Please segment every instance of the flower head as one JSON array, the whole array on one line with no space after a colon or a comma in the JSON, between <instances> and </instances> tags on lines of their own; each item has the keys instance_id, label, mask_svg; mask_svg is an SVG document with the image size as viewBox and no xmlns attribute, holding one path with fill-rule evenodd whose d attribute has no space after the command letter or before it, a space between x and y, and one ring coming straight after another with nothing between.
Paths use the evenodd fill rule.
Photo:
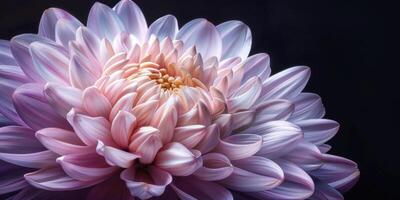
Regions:
<instances>
[{"instance_id":1,"label":"flower head","mask_svg":"<svg viewBox=\"0 0 400 200\"><path fill-rule=\"evenodd\" d=\"M224 200L245 198L268 199L340 199L344 197L337 191L346 191L356 182L359 172L355 163L344 158L327 154L331 146L323 144L335 135L339 127L337 122L322 118L325 113L320 97L315 94L302 92L310 75L309 67L302 66L293 67L271 76L268 54L262 53L248 57L252 41L250 29L240 21L229 21L216 26L205 19L195 19L179 28L175 16L169 15L160 18L148 26L140 9L131 0L122 0L113 8L97 2L92 8L86 26L65 11L54 8L45 11L40 22L38 34L25 34L14 37L11 41L0 41L0 82L1 94L0 119L3 126L0 130L0 194L22 190L15 196L20 198L33 193L40 199L72 195L76 198L101 199L219 199Z\"/></svg>"}]
</instances>

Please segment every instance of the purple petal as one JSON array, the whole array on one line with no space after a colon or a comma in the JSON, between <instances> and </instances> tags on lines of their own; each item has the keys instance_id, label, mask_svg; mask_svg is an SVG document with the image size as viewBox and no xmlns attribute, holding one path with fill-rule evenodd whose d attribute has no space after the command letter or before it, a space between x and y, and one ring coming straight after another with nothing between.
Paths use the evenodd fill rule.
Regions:
<instances>
[{"instance_id":1,"label":"purple petal","mask_svg":"<svg viewBox=\"0 0 400 200\"><path fill-rule=\"evenodd\" d=\"M296 122L297 125L301 128L304 133L304 139L309 142L319 145L324 143L331 139L337 132L339 129L339 125L336 121L325 119L312 119L308 120L305 120Z\"/></svg>"},{"instance_id":2,"label":"purple petal","mask_svg":"<svg viewBox=\"0 0 400 200\"><path fill-rule=\"evenodd\" d=\"M82 90L71 87L55 83L47 83L44 88L44 94L46 97L48 101L61 116L65 117L67 113L72 109L70 108L78 108L78 109L82 108Z\"/></svg>"},{"instance_id":3,"label":"purple petal","mask_svg":"<svg viewBox=\"0 0 400 200\"><path fill-rule=\"evenodd\" d=\"M149 39L151 35L155 35L160 41L167 37L171 39L174 39L178 31L178 24L177 20L174 16L170 15L166 15L158 19L150 25L146 38Z\"/></svg>"},{"instance_id":4,"label":"purple petal","mask_svg":"<svg viewBox=\"0 0 400 200\"><path fill-rule=\"evenodd\" d=\"M93 147L91 147L85 146L80 139L74 132L62 129L56 128L46 128L40 130L36 132L36 137L41 143L44 146L49 150L61 155L65 155L67 154L83 152L88 150Z\"/></svg>"},{"instance_id":5,"label":"purple petal","mask_svg":"<svg viewBox=\"0 0 400 200\"><path fill-rule=\"evenodd\" d=\"M255 109L256 114L255 115L254 120L251 125L260 125L270 121L283 120L287 120L292 114L294 110L294 106L290 101L281 99L276 99L272 100L266 101L258 105Z\"/></svg>"},{"instance_id":6,"label":"purple petal","mask_svg":"<svg viewBox=\"0 0 400 200\"><path fill-rule=\"evenodd\" d=\"M126 30L137 38L141 41L143 42L145 38L147 31L147 24L144 16L142 12L138 6L132 1L128 0L122 0L113 8L117 14L124 25Z\"/></svg>"},{"instance_id":7,"label":"purple petal","mask_svg":"<svg viewBox=\"0 0 400 200\"><path fill-rule=\"evenodd\" d=\"M315 180L315 189L314 194L308 199L313 200L319 200L324 199L328 200L330 199L339 200L343 200L344 198L341 193L337 191L337 190L330 186L325 183L318 180Z\"/></svg>"},{"instance_id":8,"label":"purple petal","mask_svg":"<svg viewBox=\"0 0 400 200\"><path fill-rule=\"evenodd\" d=\"M1 40L0 38L0 65L10 65L17 66L17 64L15 60L12 55L11 51L10 50L10 42L5 40Z\"/></svg>"},{"instance_id":9,"label":"purple petal","mask_svg":"<svg viewBox=\"0 0 400 200\"><path fill-rule=\"evenodd\" d=\"M0 195L2 194L6 194L11 192L16 191L28 186L28 184L25 180L23 176L26 172L27 173L30 169L20 167L1 161L0 162Z\"/></svg>"},{"instance_id":10,"label":"purple petal","mask_svg":"<svg viewBox=\"0 0 400 200\"><path fill-rule=\"evenodd\" d=\"M222 154L216 153L210 153L202 156L203 162L203 166L197 170L194 174L194 176L195 176L201 180L208 181L216 181L224 179L230 175L233 171L233 167L230 161L227 157Z\"/></svg>"},{"instance_id":11,"label":"purple petal","mask_svg":"<svg viewBox=\"0 0 400 200\"><path fill-rule=\"evenodd\" d=\"M22 120L34 130L39 130L43 128L50 127L57 127L67 129L71 129L67 121L57 113L49 103L43 93L43 86L39 84L29 83L30 84L25 84L17 88L13 95L13 99L14 105L18 113Z\"/></svg>"},{"instance_id":12,"label":"purple petal","mask_svg":"<svg viewBox=\"0 0 400 200\"><path fill-rule=\"evenodd\" d=\"M233 200L233 196L229 190L214 182L209 182L200 180L194 177L175 177L172 187L175 192L176 192L180 199L185 200L192 200L196 199L207 200Z\"/></svg>"},{"instance_id":13,"label":"purple petal","mask_svg":"<svg viewBox=\"0 0 400 200\"><path fill-rule=\"evenodd\" d=\"M284 156L284 159L290 161L294 163L304 170L309 171L317 169L323 164L322 159L322 155L317 146L311 143L304 141L300 141L296 146L291 152Z\"/></svg>"},{"instance_id":14,"label":"purple petal","mask_svg":"<svg viewBox=\"0 0 400 200\"><path fill-rule=\"evenodd\" d=\"M260 53L251 56L244 61L242 68L244 68L245 72L241 81L241 84L245 82L249 79L255 76L259 77L262 82L263 82L269 77L271 72L270 63L270 56L264 53Z\"/></svg>"},{"instance_id":15,"label":"purple petal","mask_svg":"<svg viewBox=\"0 0 400 200\"><path fill-rule=\"evenodd\" d=\"M50 8L45 11L42 16L40 21L38 34L41 36L46 37L54 41L55 41L56 37L55 35L57 22L62 19L66 21L69 24L74 27L78 27L78 26L82 25L78 20L67 12L63 10L56 8Z\"/></svg>"},{"instance_id":16,"label":"purple petal","mask_svg":"<svg viewBox=\"0 0 400 200\"><path fill-rule=\"evenodd\" d=\"M322 118L325 114L325 109L322 103L321 99L317 94L309 93L300 93L299 95L292 99L291 100L295 106L294 114L290 117L289 121L298 121L306 119L317 119Z\"/></svg>"},{"instance_id":17,"label":"purple petal","mask_svg":"<svg viewBox=\"0 0 400 200\"><path fill-rule=\"evenodd\" d=\"M250 29L247 25L240 21L232 20L233 21L228 21L221 24L216 27L221 36L222 42L222 55L221 59L224 59L232 57L241 57L243 60L246 59L250 51L252 41L252 37Z\"/></svg>"},{"instance_id":18,"label":"purple petal","mask_svg":"<svg viewBox=\"0 0 400 200\"><path fill-rule=\"evenodd\" d=\"M100 39L106 38L111 41L113 40L115 36L119 34L120 32L125 31L125 28L122 22L119 18L115 11L110 8L102 3L96 2L91 9L89 15L87 24L88 28L92 30L93 32L97 34Z\"/></svg>"}]
</instances>

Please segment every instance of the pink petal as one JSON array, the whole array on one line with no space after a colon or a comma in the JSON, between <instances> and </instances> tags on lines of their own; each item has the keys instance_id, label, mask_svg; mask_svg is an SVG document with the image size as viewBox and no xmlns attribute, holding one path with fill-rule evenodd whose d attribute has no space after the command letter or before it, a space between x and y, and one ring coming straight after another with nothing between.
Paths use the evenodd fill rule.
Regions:
<instances>
[{"instance_id":1,"label":"pink petal","mask_svg":"<svg viewBox=\"0 0 400 200\"><path fill-rule=\"evenodd\" d=\"M172 182L172 176L168 173L164 171L153 166L150 166L142 170L138 170L134 168L130 168L125 170L121 173L121 178L125 181L128 188L132 196L137 197L140 199L148 199L154 197L160 196L164 193L166 186Z\"/></svg>"},{"instance_id":2,"label":"pink petal","mask_svg":"<svg viewBox=\"0 0 400 200\"><path fill-rule=\"evenodd\" d=\"M48 101L60 115L64 117L71 109L72 108L78 108L78 109L82 108L82 91L78 89L72 87L59 84L55 83L47 83L44 88L44 94Z\"/></svg>"},{"instance_id":3,"label":"pink petal","mask_svg":"<svg viewBox=\"0 0 400 200\"><path fill-rule=\"evenodd\" d=\"M100 155L104 156L105 159L108 164L112 166L116 166L124 168L129 168L134 163L137 158L140 158L140 156L132 153L126 152L122 150L109 146L104 145L101 141L98 141L97 147L96 148L96 152Z\"/></svg>"},{"instance_id":4,"label":"pink petal","mask_svg":"<svg viewBox=\"0 0 400 200\"><path fill-rule=\"evenodd\" d=\"M159 150L162 146L162 144L159 133L161 132L157 129L152 127L148 127L144 126L146 127L141 127L133 134L131 138L130 137L131 142L129 145L129 150L132 152L141 156L140 161L140 162L144 164L148 164L152 163Z\"/></svg>"},{"instance_id":5,"label":"pink petal","mask_svg":"<svg viewBox=\"0 0 400 200\"><path fill-rule=\"evenodd\" d=\"M150 123L150 125L160 130L160 135L161 139L164 144L169 142L172 140L173 136L173 132L177 122L177 110L175 106L176 104L176 99L172 96L162 105L159 107L154 115L152 120Z\"/></svg>"},{"instance_id":6,"label":"pink petal","mask_svg":"<svg viewBox=\"0 0 400 200\"><path fill-rule=\"evenodd\" d=\"M72 85L73 86L77 88L84 89L88 87L93 85L95 82L100 76L100 74L93 73L93 70L91 70L91 65L90 61L85 58L81 56L75 55L73 55L69 64L69 71L70 81Z\"/></svg>"},{"instance_id":7,"label":"pink petal","mask_svg":"<svg viewBox=\"0 0 400 200\"><path fill-rule=\"evenodd\" d=\"M107 118L109 116L112 106L110 102L108 100L96 87L89 87L84 90L83 95L83 105L86 110L91 116L96 117L103 117Z\"/></svg>"},{"instance_id":8,"label":"pink petal","mask_svg":"<svg viewBox=\"0 0 400 200\"><path fill-rule=\"evenodd\" d=\"M98 155L94 152L83 152L85 153L71 154L67 155L57 158L57 163L59 163L63 169L66 174L73 178L77 180L84 181L95 181L99 182L104 180L110 177L117 169L116 167L111 167L107 165L102 156Z\"/></svg>"},{"instance_id":9,"label":"pink petal","mask_svg":"<svg viewBox=\"0 0 400 200\"><path fill-rule=\"evenodd\" d=\"M227 137L220 141L219 145L217 146L216 151L223 154L232 160L236 160L246 158L251 156L257 153L260 149L263 141L261 136L253 134L238 134L236 135L232 135Z\"/></svg>"},{"instance_id":10,"label":"pink petal","mask_svg":"<svg viewBox=\"0 0 400 200\"><path fill-rule=\"evenodd\" d=\"M75 190L83 188L90 187L98 182L86 181L80 181L72 178L65 174L61 167L53 167L51 168L43 168L37 171L25 174L25 178L28 182L30 184L35 187L46 190L54 191Z\"/></svg>"},{"instance_id":11,"label":"pink petal","mask_svg":"<svg viewBox=\"0 0 400 200\"><path fill-rule=\"evenodd\" d=\"M133 104L136 98L137 94L138 93L129 93L123 96L114 104L110 114L109 119L112 121L120 111L131 111L133 107Z\"/></svg>"},{"instance_id":12,"label":"pink petal","mask_svg":"<svg viewBox=\"0 0 400 200\"><path fill-rule=\"evenodd\" d=\"M225 186L231 189L239 191L248 192L255 192L260 191L269 190L278 186L283 181L284 175L282 169L274 162L268 159L261 157L256 156L252 156L241 160L233 161L232 162L235 167L233 173L227 178L219 182Z\"/></svg>"},{"instance_id":13,"label":"pink petal","mask_svg":"<svg viewBox=\"0 0 400 200\"><path fill-rule=\"evenodd\" d=\"M114 145L114 143L112 140L110 130L110 125L109 121L102 117L92 117L81 114L75 113L77 112L73 109L68 113L67 118L72 127L74 128L75 132L84 143L88 145L93 145L97 144L97 141L100 140L107 144Z\"/></svg>"},{"instance_id":14,"label":"pink petal","mask_svg":"<svg viewBox=\"0 0 400 200\"><path fill-rule=\"evenodd\" d=\"M168 144L158 153L154 164L158 167L167 171L173 175L178 176L187 176L191 174L197 170L202 164L202 160L200 151L194 150L190 151L184 146L182 144L173 142Z\"/></svg>"},{"instance_id":15,"label":"pink petal","mask_svg":"<svg viewBox=\"0 0 400 200\"><path fill-rule=\"evenodd\" d=\"M224 179L228 177L233 171L233 167L230 161L227 157L222 154L216 153L210 153L202 156L203 162L203 166L198 169L194 174L195 176L201 180L210 181L216 181Z\"/></svg>"},{"instance_id":16,"label":"pink petal","mask_svg":"<svg viewBox=\"0 0 400 200\"><path fill-rule=\"evenodd\" d=\"M80 139L74 132L58 128L46 128L40 130L36 132L36 137L42 144L44 146L48 149L58 154L63 155L74 153L77 153L88 150L90 147L85 146Z\"/></svg>"},{"instance_id":17,"label":"pink petal","mask_svg":"<svg viewBox=\"0 0 400 200\"><path fill-rule=\"evenodd\" d=\"M23 121L33 129L37 130L48 127L57 127L61 128L70 129L70 127L65 118L60 116L53 108L49 103L43 93L43 86L39 84L30 83L21 86L14 92L13 97L13 101L16 109L19 115Z\"/></svg>"},{"instance_id":18,"label":"pink petal","mask_svg":"<svg viewBox=\"0 0 400 200\"><path fill-rule=\"evenodd\" d=\"M196 146L203 138L205 133L205 126L201 125L191 125L187 126L184 126L175 128L174 132L174 136L173 141L175 141L180 143L184 145L188 148L192 148Z\"/></svg>"},{"instance_id":19,"label":"pink petal","mask_svg":"<svg viewBox=\"0 0 400 200\"><path fill-rule=\"evenodd\" d=\"M133 131L137 124L136 117L130 113L125 111L119 111L112 123L111 128L111 133L114 140L118 145L124 148L128 147L129 143L129 139Z\"/></svg>"},{"instance_id":20,"label":"pink petal","mask_svg":"<svg viewBox=\"0 0 400 200\"><path fill-rule=\"evenodd\" d=\"M202 139L196 146L197 147L193 148L199 150L202 154L209 152L215 148L218 144L219 143L220 135L217 124L213 124L209 126L208 126Z\"/></svg>"}]
</instances>

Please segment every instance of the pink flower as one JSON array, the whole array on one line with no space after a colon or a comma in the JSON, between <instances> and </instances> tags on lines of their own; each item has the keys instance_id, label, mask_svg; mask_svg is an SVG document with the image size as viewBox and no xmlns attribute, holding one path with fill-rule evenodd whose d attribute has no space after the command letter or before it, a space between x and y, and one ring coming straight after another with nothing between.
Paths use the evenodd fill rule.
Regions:
<instances>
[{"instance_id":1,"label":"pink flower","mask_svg":"<svg viewBox=\"0 0 400 200\"><path fill-rule=\"evenodd\" d=\"M0 131L0 194L18 191L14 199L24 199L28 196L39 199L47 198L104 199L210 199L221 200L254 198L259 199L343 199L341 194L355 184L360 173L355 162L326 153L331 146L323 144L335 135L339 127L337 122L323 118L325 111L319 96L311 93L301 93L311 75L308 67L298 66L270 76L269 57L265 52L248 57L252 41L250 29L240 21L229 21L216 26L204 19L195 19L179 28L176 18L169 14L148 25L140 9L132 1L122 0L112 9L98 2L91 9L86 26L63 10L52 8L45 11L41 20L38 34L25 34L14 37L11 41L0 41L0 122L3 126Z\"/></svg>"}]
</instances>

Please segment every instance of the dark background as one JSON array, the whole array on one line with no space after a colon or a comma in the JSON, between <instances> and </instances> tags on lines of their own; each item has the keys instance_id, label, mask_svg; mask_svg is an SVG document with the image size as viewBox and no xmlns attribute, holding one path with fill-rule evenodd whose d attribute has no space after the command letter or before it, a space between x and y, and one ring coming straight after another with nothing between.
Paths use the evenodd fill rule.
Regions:
<instances>
[{"instance_id":1,"label":"dark background","mask_svg":"<svg viewBox=\"0 0 400 200\"><path fill-rule=\"evenodd\" d=\"M252 31L253 37L252 53L267 52L271 57L273 74L294 65L306 65L311 67L312 75L306 90L321 95L327 111L326 117L336 120L341 123L341 130L334 139L329 142L334 147L331 153L349 158L357 162L361 171L360 181L352 190L345 194L345 199L399 199L400 157L398 153L399 126L397 126L400 100L396 95L399 91L398 75L395 71L398 67L398 47L393 40L398 36L391 29L399 25L395 15L395 6L379 1L298 1L243 1L221 0L206 1L202 0L193 1L163 0L136 0L137 4L141 7L149 24L156 19L166 14L174 14L178 19L180 26L194 18L204 17L216 24L233 19L238 19L248 24ZM42 0L31 1L19 0L2 0L0 7L0 38L9 39L18 34L30 32L36 33L41 14L47 7L59 7L65 9L84 22L94 1ZM103 1L112 7L118 0Z\"/></svg>"}]
</instances>

